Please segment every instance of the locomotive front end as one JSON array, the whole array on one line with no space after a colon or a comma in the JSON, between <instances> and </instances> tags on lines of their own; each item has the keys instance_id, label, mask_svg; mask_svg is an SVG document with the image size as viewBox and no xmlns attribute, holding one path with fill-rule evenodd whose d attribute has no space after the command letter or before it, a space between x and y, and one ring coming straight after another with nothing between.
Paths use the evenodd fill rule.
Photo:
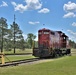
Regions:
<instances>
[{"instance_id":1,"label":"locomotive front end","mask_svg":"<svg viewBox=\"0 0 76 75\"><path fill-rule=\"evenodd\" d=\"M38 48L34 48L33 51L33 55L37 57L48 57L49 55L49 49L48 51L49 45L49 38L50 40L49 36L50 30L48 30L44 28L44 29L38 31Z\"/></svg>"}]
</instances>

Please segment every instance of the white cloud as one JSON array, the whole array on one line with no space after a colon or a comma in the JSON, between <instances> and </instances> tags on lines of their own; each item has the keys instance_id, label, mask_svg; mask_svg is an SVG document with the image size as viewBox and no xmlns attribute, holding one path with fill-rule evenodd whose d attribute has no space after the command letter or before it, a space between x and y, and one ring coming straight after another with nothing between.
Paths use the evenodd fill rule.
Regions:
<instances>
[{"instance_id":1,"label":"white cloud","mask_svg":"<svg viewBox=\"0 0 76 75\"><path fill-rule=\"evenodd\" d=\"M64 4L63 8L66 13L63 17L66 18L71 18L74 17L72 18L76 17L76 13L75 15L76 9L76 3L74 3L70 1L66 4Z\"/></svg>"},{"instance_id":2,"label":"white cloud","mask_svg":"<svg viewBox=\"0 0 76 75\"><path fill-rule=\"evenodd\" d=\"M73 21L72 26L76 26L76 22L74 22Z\"/></svg>"},{"instance_id":3,"label":"white cloud","mask_svg":"<svg viewBox=\"0 0 76 75\"><path fill-rule=\"evenodd\" d=\"M15 11L20 11L22 13L27 10L36 10L41 8L42 6L42 5L39 0L25 0L26 5L20 4L16 4L15 2L11 2L11 3L14 7Z\"/></svg>"},{"instance_id":4,"label":"white cloud","mask_svg":"<svg viewBox=\"0 0 76 75\"><path fill-rule=\"evenodd\" d=\"M5 2L3 1L2 1L2 5L1 3L0 7L5 7L9 5Z\"/></svg>"},{"instance_id":5,"label":"white cloud","mask_svg":"<svg viewBox=\"0 0 76 75\"><path fill-rule=\"evenodd\" d=\"M26 4L27 8L28 9L39 9L43 6L42 5L39 0L25 0L25 1L27 5Z\"/></svg>"},{"instance_id":6,"label":"white cloud","mask_svg":"<svg viewBox=\"0 0 76 75\"><path fill-rule=\"evenodd\" d=\"M29 24L35 25L41 23L39 21L35 22L29 21Z\"/></svg>"},{"instance_id":7,"label":"white cloud","mask_svg":"<svg viewBox=\"0 0 76 75\"><path fill-rule=\"evenodd\" d=\"M64 4L63 9L67 12L76 12L76 3L72 3L70 0L67 4Z\"/></svg>"},{"instance_id":8,"label":"white cloud","mask_svg":"<svg viewBox=\"0 0 76 75\"><path fill-rule=\"evenodd\" d=\"M17 5L15 2L11 2L11 3L13 6L17 6Z\"/></svg>"},{"instance_id":9,"label":"white cloud","mask_svg":"<svg viewBox=\"0 0 76 75\"><path fill-rule=\"evenodd\" d=\"M15 2L11 2L14 7L15 11L20 11L22 13L27 9L25 5L24 7L23 4L16 4Z\"/></svg>"},{"instance_id":10,"label":"white cloud","mask_svg":"<svg viewBox=\"0 0 76 75\"><path fill-rule=\"evenodd\" d=\"M76 42L76 32L74 32L71 30L67 30L71 35L70 39Z\"/></svg>"},{"instance_id":11,"label":"white cloud","mask_svg":"<svg viewBox=\"0 0 76 75\"><path fill-rule=\"evenodd\" d=\"M44 8L39 11L37 12L40 13L49 13L51 11L49 10L50 9Z\"/></svg>"},{"instance_id":12,"label":"white cloud","mask_svg":"<svg viewBox=\"0 0 76 75\"><path fill-rule=\"evenodd\" d=\"M71 34L76 37L76 32L73 32L72 30L66 30L71 33L69 34Z\"/></svg>"},{"instance_id":13,"label":"white cloud","mask_svg":"<svg viewBox=\"0 0 76 75\"><path fill-rule=\"evenodd\" d=\"M76 17L76 13L75 15L73 12L69 12L62 17L64 18L69 18Z\"/></svg>"}]
</instances>

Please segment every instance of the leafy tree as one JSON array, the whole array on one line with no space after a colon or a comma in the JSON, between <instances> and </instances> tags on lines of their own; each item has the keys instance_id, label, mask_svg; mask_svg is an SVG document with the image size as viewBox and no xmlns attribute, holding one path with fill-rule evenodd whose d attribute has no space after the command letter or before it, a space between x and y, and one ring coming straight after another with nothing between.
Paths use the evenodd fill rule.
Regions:
<instances>
[{"instance_id":1,"label":"leafy tree","mask_svg":"<svg viewBox=\"0 0 76 75\"><path fill-rule=\"evenodd\" d=\"M34 40L36 37L37 36L31 33L30 33L28 34L27 35L27 41L29 45L30 48L32 48Z\"/></svg>"},{"instance_id":2,"label":"leafy tree","mask_svg":"<svg viewBox=\"0 0 76 75\"><path fill-rule=\"evenodd\" d=\"M1 52L3 52L3 48L4 44L3 46L4 42L3 44L5 38L7 38L6 35L8 35L8 29L7 20L5 18L1 17L0 20L0 44Z\"/></svg>"},{"instance_id":3,"label":"leafy tree","mask_svg":"<svg viewBox=\"0 0 76 75\"><path fill-rule=\"evenodd\" d=\"M20 39L22 40L18 40L16 43L17 48L24 50L25 48L25 43L24 39Z\"/></svg>"}]
</instances>

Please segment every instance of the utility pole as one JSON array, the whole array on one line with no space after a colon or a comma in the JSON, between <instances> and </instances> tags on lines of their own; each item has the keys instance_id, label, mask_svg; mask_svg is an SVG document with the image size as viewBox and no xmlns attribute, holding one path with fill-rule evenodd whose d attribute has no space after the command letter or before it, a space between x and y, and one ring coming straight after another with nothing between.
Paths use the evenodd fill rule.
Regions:
<instances>
[{"instance_id":1,"label":"utility pole","mask_svg":"<svg viewBox=\"0 0 76 75\"><path fill-rule=\"evenodd\" d=\"M13 21L14 29L14 54L15 52L15 47L16 49L15 44L15 19L16 19L14 14L14 23Z\"/></svg>"}]
</instances>

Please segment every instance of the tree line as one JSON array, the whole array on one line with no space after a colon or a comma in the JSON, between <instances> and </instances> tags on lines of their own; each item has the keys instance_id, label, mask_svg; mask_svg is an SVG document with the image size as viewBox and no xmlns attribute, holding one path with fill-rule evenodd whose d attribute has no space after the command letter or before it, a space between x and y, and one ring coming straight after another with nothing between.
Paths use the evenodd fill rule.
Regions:
<instances>
[{"instance_id":1,"label":"tree line","mask_svg":"<svg viewBox=\"0 0 76 75\"><path fill-rule=\"evenodd\" d=\"M0 49L2 53L3 51L4 50L8 50L6 51L11 50L13 49L15 54L16 50L16 48L19 49L23 50L27 47L28 48L32 48L33 42L36 37L34 34L30 33L27 34L27 38L25 41L23 35L22 36L23 33L18 24L16 22L15 24L15 20L10 26L10 28L8 28L7 19L6 19L2 17L0 19Z\"/></svg>"}]
</instances>

